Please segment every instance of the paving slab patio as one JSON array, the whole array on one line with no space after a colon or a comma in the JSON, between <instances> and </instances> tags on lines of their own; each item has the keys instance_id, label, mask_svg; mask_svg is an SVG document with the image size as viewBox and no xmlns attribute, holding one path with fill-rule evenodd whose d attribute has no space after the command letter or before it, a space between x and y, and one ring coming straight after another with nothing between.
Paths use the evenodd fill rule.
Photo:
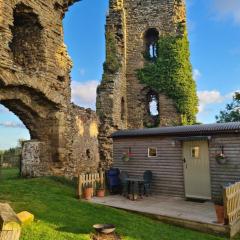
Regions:
<instances>
[{"instance_id":1,"label":"paving slab patio","mask_svg":"<svg viewBox=\"0 0 240 240\"><path fill-rule=\"evenodd\" d=\"M113 207L128 210L134 211L147 214L162 216L170 217L199 222L212 224L216 224L216 216L214 206L212 202L207 201L202 203L196 202L187 201L184 199L176 197L158 196L145 197L136 201L132 201L122 196L118 195L110 195L112 196L107 196L103 198L93 198L91 201L95 203Z\"/></svg>"}]
</instances>

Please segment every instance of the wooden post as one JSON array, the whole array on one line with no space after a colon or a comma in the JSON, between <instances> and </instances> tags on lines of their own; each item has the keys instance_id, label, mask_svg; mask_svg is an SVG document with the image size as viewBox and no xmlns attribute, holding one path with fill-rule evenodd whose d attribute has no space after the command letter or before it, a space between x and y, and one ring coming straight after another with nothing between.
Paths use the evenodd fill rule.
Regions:
<instances>
[{"instance_id":1,"label":"wooden post","mask_svg":"<svg viewBox=\"0 0 240 240\"><path fill-rule=\"evenodd\" d=\"M21 232L21 225L20 221L15 213L9 205L10 204L0 204L0 240L19 240Z\"/></svg>"},{"instance_id":2,"label":"wooden post","mask_svg":"<svg viewBox=\"0 0 240 240\"><path fill-rule=\"evenodd\" d=\"M3 154L1 154L0 157L0 180L2 176L2 172L3 160Z\"/></svg>"},{"instance_id":3,"label":"wooden post","mask_svg":"<svg viewBox=\"0 0 240 240\"><path fill-rule=\"evenodd\" d=\"M227 211L228 207L227 194L226 190L227 192L227 188L225 186L223 189L223 196L224 210L224 224L227 225L229 224L228 213L228 209Z\"/></svg>"},{"instance_id":4,"label":"wooden post","mask_svg":"<svg viewBox=\"0 0 240 240\"><path fill-rule=\"evenodd\" d=\"M106 187L104 185L104 173L101 169L99 173L100 175L100 183L102 187Z\"/></svg>"},{"instance_id":5,"label":"wooden post","mask_svg":"<svg viewBox=\"0 0 240 240\"><path fill-rule=\"evenodd\" d=\"M93 187L92 196L94 196L96 195L97 186L97 183L101 185L101 187L106 187L104 186L105 180L104 172L100 170L100 172L99 173L85 174L78 175L78 181L77 192L77 196L79 199L81 198L83 193L82 194L82 189L86 187L91 185L92 189Z\"/></svg>"},{"instance_id":6,"label":"wooden post","mask_svg":"<svg viewBox=\"0 0 240 240\"><path fill-rule=\"evenodd\" d=\"M78 183L77 194L77 198L80 199L82 195L82 177L79 173L78 178Z\"/></svg>"}]
</instances>

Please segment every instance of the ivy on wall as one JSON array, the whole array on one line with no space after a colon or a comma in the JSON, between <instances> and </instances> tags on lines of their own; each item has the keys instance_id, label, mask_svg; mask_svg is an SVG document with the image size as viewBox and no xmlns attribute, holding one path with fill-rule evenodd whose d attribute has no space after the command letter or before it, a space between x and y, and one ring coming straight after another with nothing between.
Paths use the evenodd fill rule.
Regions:
<instances>
[{"instance_id":1,"label":"ivy on wall","mask_svg":"<svg viewBox=\"0 0 240 240\"><path fill-rule=\"evenodd\" d=\"M106 35L107 48L107 52L106 61L104 64L104 71L109 73L113 74L117 72L121 66L120 58L118 55L117 41L113 32L108 32Z\"/></svg>"},{"instance_id":2,"label":"ivy on wall","mask_svg":"<svg viewBox=\"0 0 240 240\"><path fill-rule=\"evenodd\" d=\"M171 36L167 35L161 37L158 43L158 52L157 57L153 62L149 61L145 64L144 68L137 71L138 77L141 83L146 85L159 93L163 93L170 98L174 100L177 110L181 114L182 118L182 125L193 124L196 122L196 115L198 111L198 100L196 92L196 85L193 79L192 71L192 67L190 61L189 43L188 40L187 33L182 34L184 35L178 36Z\"/></svg>"}]
</instances>

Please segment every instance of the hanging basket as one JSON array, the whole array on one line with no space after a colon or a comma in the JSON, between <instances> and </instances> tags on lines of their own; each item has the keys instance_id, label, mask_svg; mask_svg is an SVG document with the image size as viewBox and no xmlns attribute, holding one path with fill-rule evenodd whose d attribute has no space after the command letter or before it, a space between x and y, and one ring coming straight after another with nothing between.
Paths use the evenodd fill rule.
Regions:
<instances>
[{"instance_id":1,"label":"hanging basket","mask_svg":"<svg viewBox=\"0 0 240 240\"><path fill-rule=\"evenodd\" d=\"M221 164L226 164L227 160L227 159L224 154L221 153L221 154L216 155L215 158L218 164L223 165Z\"/></svg>"},{"instance_id":2,"label":"hanging basket","mask_svg":"<svg viewBox=\"0 0 240 240\"><path fill-rule=\"evenodd\" d=\"M130 159L130 157L126 155L123 155L122 160L124 162L128 162Z\"/></svg>"}]
</instances>

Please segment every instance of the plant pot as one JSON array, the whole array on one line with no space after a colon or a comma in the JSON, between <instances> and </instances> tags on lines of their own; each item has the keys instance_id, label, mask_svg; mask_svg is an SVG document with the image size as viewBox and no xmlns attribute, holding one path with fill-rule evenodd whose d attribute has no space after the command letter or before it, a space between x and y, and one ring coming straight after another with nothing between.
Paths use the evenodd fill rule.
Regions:
<instances>
[{"instance_id":1,"label":"plant pot","mask_svg":"<svg viewBox=\"0 0 240 240\"><path fill-rule=\"evenodd\" d=\"M99 189L97 192L97 197L105 197L105 189Z\"/></svg>"},{"instance_id":2,"label":"plant pot","mask_svg":"<svg viewBox=\"0 0 240 240\"><path fill-rule=\"evenodd\" d=\"M123 157L122 158L123 163L124 162L128 162L130 159L130 158L125 156Z\"/></svg>"},{"instance_id":3,"label":"plant pot","mask_svg":"<svg viewBox=\"0 0 240 240\"><path fill-rule=\"evenodd\" d=\"M93 193L93 188L85 188L84 191L84 198L87 200L91 200Z\"/></svg>"},{"instance_id":4,"label":"plant pot","mask_svg":"<svg viewBox=\"0 0 240 240\"><path fill-rule=\"evenodd\" d=\"M224 206L219 205L215 205L215 209L217 218L217 223L222 224L224 224Z\"/></svg>"},{"instance_id":5,"label":"plant pot","mask_svg":"<svg viewBox=\"0 0 240 240\"><path fill-rule=\"evenodd\" d=\"M217 163L221 165L226 163L227 161L227 159L225 158L216 158Z\"/></svg>"}]
</instances>

